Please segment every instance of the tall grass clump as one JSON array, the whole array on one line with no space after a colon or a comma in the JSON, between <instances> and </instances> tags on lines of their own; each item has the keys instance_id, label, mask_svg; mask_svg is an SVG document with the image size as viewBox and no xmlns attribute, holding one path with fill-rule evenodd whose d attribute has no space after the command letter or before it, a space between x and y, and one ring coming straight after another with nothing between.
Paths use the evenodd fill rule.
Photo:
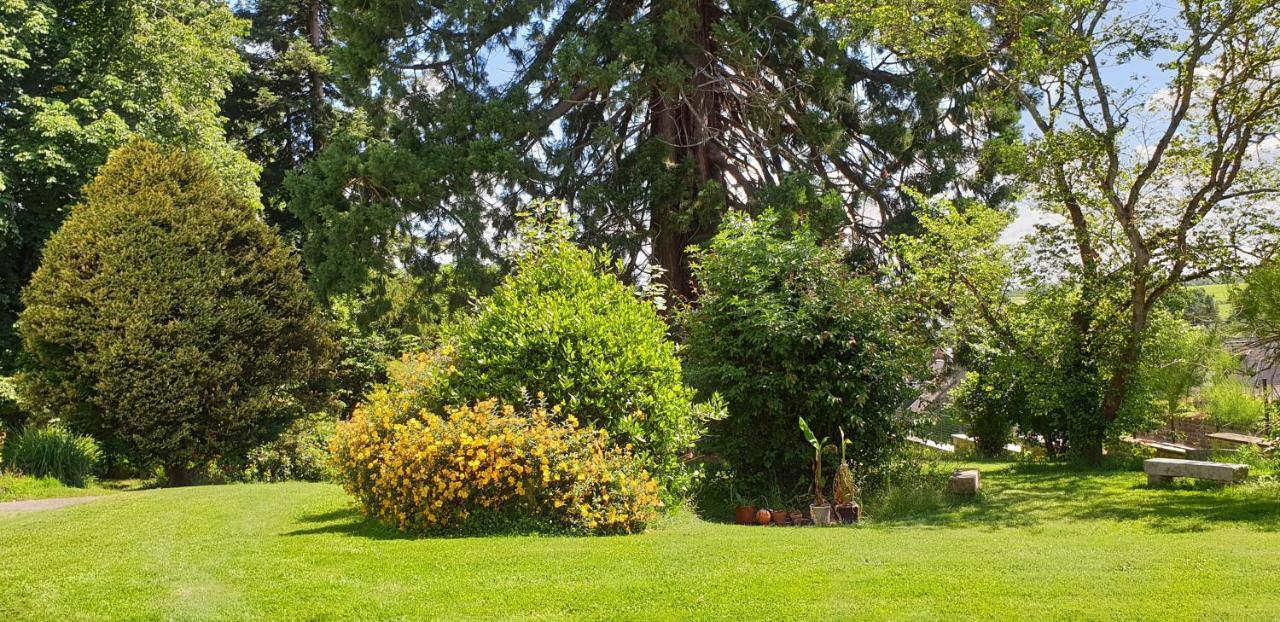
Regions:
<instances>
[{"instance_id":1,"label":"tall grass clump","mask_svg":"<svg viewBox=\"0 0 1280 622\"><path fill-rule=\"evenodd\" d=\"M1250 385L1243 380L1235 377L1225 377L1214 380L1201 394L1210 421L1220 427L1247 432L1255 430L1259 425L1264 415L1265 403L1253 395Z\"/></svg>"},{"instance_id":2,"label":"tall grass clump","mask_svg":"<svg viewBox=\"0 0 1280 622\"><path fill-rule=\"evenodd\" d=\"M90 437L73 433L59 425L29 426L16 434L5 445L3 464L8 468L33 477L53 477L68 486L84 487L91 478L103 455L98 443Z\"/></svg>"}]
</instances>

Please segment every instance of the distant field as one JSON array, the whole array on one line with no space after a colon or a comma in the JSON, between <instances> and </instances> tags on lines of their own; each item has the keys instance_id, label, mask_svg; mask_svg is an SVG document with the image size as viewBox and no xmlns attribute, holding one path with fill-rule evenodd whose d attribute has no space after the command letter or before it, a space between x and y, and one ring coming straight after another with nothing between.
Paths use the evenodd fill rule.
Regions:
<instances>
[{"instance_id":1,"label":"distant field","mask_svg":"<svg viewBox=\"0 0 1280 622\"><path fill-rule=\"evenodd\" d=\"M1230 301L1230 293L1241 285L1237 283L1223 283L1221 284L1213 284L1192 286L1191 289L1198 289L1204 291L1214 298L1219 310L1219 314L1220 318L1224 319L1230 316L1234 308Z\"/></svg>"},{"instance_id":2,"label":"distant field","mask_svg":"<svg viewBox=\"0 0 1280 622\"><path fill-rule=\"evenodd\" d=\"M1221 283L1219 284L1195 285L1188 287L1194 290L1203 290L1213 298L1218 307L1220 320L1229 318L1234 309L1230 301L1230 293L1241 285L1237 283ZM1009 295L1012 303L1019 304L1023 303L1026 297L1025 290L1019 290Z\"/></svg>"}]
</instances>

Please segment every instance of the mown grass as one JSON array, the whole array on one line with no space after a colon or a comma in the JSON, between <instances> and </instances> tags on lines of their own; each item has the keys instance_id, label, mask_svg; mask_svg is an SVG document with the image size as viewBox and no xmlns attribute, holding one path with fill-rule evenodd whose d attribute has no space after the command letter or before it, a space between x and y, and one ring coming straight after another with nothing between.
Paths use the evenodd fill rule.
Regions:
<instances>
[{"instance_id":1,"label":"mown grass","mask_svg":"<svg viewBox=\"0 0 1280 622\"><path fill-rule=\"evenodd\" d=\"M89 481L85 487L68 486L53 477L44 477L38 478L14 473L0 472L0 502L103 495L117 492L138 490L154 485L151 481L135 479L121 480Z\"/></svg>"},{"instance_id":2,"label":"mown grass","mask_svg":"<svg viewBox=\"0 0 1280 622\"><path fill-rule=\"evenodd\" d=\"M9 620L159 619L821 619L1254 620L1280 619L1280 484L1254 483L1227 488L1190 484L1150 490L1141 472L1080 470L1059 466L983 463L984 493L973 501L940 496L855 528L743 527L700 520L687 512L675 515L644 535L609 537L412 538L361 519L339 487L326 484L228 485L119 494L82 506L0 519L0 610Z\"/></svg>"},{"instance_id":3,"label":"mown grass","mask_svg":"<svg viewBox=\"0 0 1280 622\"><path fill-rule=\"evenodd\" d=\"M0 502L52 498L86 496L90 495L103 494L104 490L96 485L83 488L66 486L53 477L37 478L7 473L0 473Z\"/></svg>"}]
</instances>

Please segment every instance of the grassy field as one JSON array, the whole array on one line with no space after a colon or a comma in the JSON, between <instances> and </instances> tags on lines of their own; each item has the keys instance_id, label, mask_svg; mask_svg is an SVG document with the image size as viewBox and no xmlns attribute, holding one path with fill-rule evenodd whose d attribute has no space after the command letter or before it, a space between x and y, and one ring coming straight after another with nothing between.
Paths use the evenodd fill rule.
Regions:
<instances>
[{"instance_id":1,"label":"grassy field","mask_svg":"<svg viewBox=\"0 0 1280 622\"><path fill-rule=\"evenodd\" d=\"M1141 473L1075 471L1058 467L983 464L986 490L977 502L948 502L919 514L848 528L743 527L703 521L689 514L676 515L644 535L622 537L518 537L419 539L407 537L360 519L339 487L326 484L233 485L131 492L66 509L0 518L0 612L9 620L178 619L854 619L1062 619L1129 620L1209 619L1280 620L1280 487L1273 483L1219 489L1183 485L1169 490L1149 490Z\"/></svg>"},{"instance_id":2,"label":"grassy field","mask_svg":"<svg viewBox=\"0 0 1280 622\"><path fill-rule=\"evenodd\" d=\"M1223 283L1221 284L1211 284L1191 286L1191 289L1198 289L1203 291L1210 295L1215 301L1218 307L1220 317L1223 319L1229 318L1234 308L1230 300L1230 292L1242 286L1237 283Z\"/></svg>"},{"instance_id":3,"label":"grassy field","mask_svg":"<svg viewBox=\"0 0 1280 622\"><path fill-rule=\"evenodd\" d=\"M85 488L67 487L53 477L37 478L23 476L0 472L0 502L19 500L74 497L106 494L118 490L118 486L105 486L94 483Z\"/></svg>"},{"instance_id":4,"label":"grassy field","mask_svg":"<svg viewBox=\"0 0 1280 622\"><path fill-rule=\"evenodd\" d=\"M1189 289L1206 291L1214 300L1219 310L1219 318L1225 320L1229 318L1234 308L1230 299L1231 292L1241 286L1239 283L1222 283L1218 284L1190 285ZM1010 295L1010 300L1016 304L1022 304L1026 299L1026 294L1020 291Z\"/></svg>"}]
</instances>

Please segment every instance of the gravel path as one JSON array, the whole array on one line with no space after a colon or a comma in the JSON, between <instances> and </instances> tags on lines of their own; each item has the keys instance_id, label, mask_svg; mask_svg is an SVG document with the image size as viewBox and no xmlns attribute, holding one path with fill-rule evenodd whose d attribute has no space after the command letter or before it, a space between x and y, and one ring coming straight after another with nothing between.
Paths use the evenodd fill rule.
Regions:
<instances>
[{"instance_id":1,"label":"gravel path","mask_svg":"<svg viewBox=\"0 0 1280 622\"><path fill-rule=\"evenodd\" d=\"M81 496L83 497L60 498L4 502L0 504L0 515L31 512L56 509L64 507L86 503L100 498L100 496Z\"/></svg>"}]
</instances>

